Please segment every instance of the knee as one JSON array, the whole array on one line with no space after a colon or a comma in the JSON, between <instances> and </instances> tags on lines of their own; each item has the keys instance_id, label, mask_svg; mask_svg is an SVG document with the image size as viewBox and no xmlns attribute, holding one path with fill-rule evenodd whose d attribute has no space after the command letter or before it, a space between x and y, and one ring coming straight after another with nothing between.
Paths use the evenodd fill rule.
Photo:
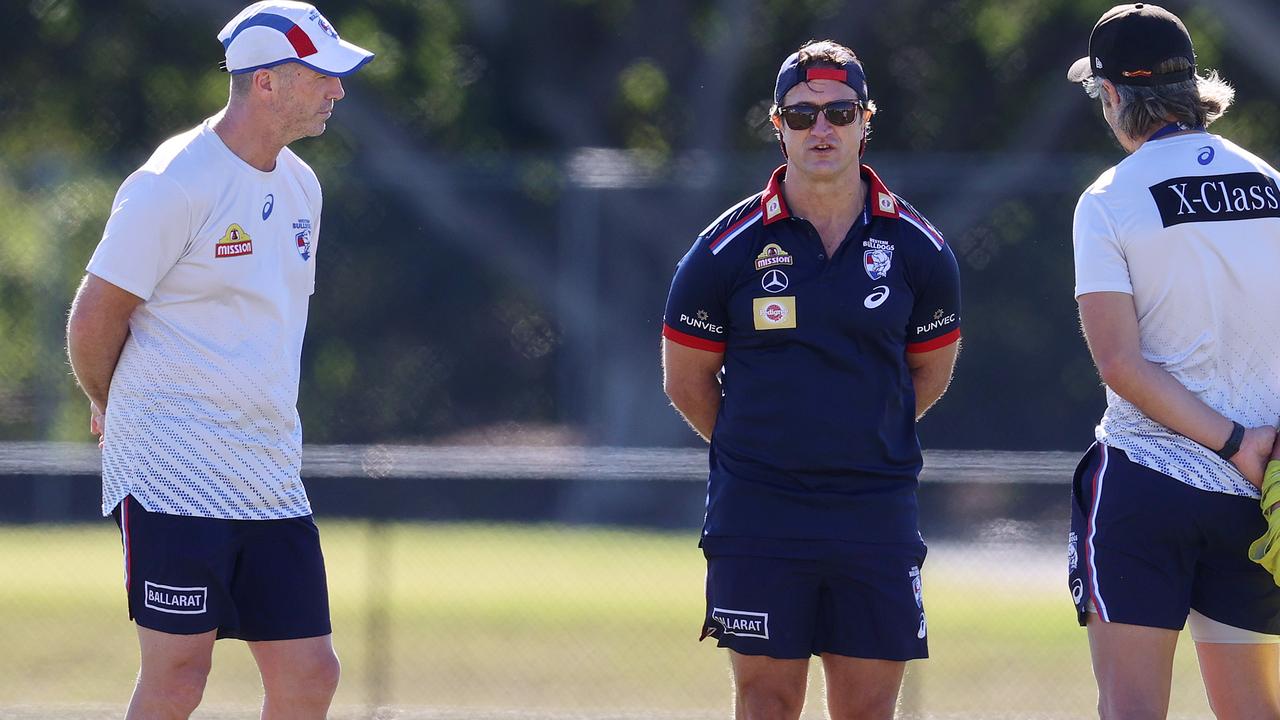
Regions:
<instances>
[{"instance_id":1,"label":"knee","mask_svg":"<svg viewBox=\"0 0 1280 720\"><path fill-rule=\"evenodd\" d=\"M315 687L317 695L322 695L326 698L332 698L335 693L339 683L341 674L341 665L335 654L329 653L314 671L311 680Z\"/></svg>"},{"instance_id":2,"label":"knee","mask_svg":"<svg viewBox=\"0 0 1280 720\"><path fill-rule=\"evenodd\" d=\"M290 667L286 673L279 674L270 681L264 676L268 696L286 697L311 701L328 701L334 696L340 679L341 669L339 660L331 650L323 653L319 653Z\"/></svg>"},{"instance_id":3,"label":"knee","mask_svg":"<svg viewBox=\"0 0 1280 720\"><path fill-rule=\"evenodd\" d=\"M146 668L140 673L138 683L138 693L144 696L146 702L168 708L175 714L185 716L190 715L200 704L206 684L210 664L195 662L172 665L161 668Z\"/></svg>"},{"instance_id":4,"label":"knee","mask_svg":"<svg viewBox=\"0 0 1280 720\"><path fill-rule=\"evenodd\" d=\"M898 692L894 690L882 689L882 690L854 698L842 698L838 704L830 694L828 700L830 716L833 720L893 720L897 709Z\"/></svg>"},{"instance_id":5,"label":"knee","mask_svg":"<svg viewBox=\"0 0 1280 720\"><path fill-rule=\"evenodd\" d=\"M1109 697L1101 697L1098 706L1098 712L1100 720L1163 720L1167 715L1167 703L1163 703L1156 700L1142 698L1129 695L1113 695Z\"/></svg>"},{"instance_id":6,"label":"knee","mask_svg":"<svg viewBox=\"0 0 1280 720\"><path fill-rule=\"evenodd\" d=\"M792 720L799 717L804 705L804 687L796 688L786 687L775 683L759 682L738 683L736 690L736 700L739 711L738 716L744 720Z\"/></svg>"}]
</instances>

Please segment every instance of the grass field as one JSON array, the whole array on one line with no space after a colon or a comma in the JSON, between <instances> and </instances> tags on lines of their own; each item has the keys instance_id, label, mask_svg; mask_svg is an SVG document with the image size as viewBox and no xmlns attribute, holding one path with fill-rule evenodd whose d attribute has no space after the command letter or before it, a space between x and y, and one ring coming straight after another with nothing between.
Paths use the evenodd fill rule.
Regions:
<instances>
[{"instance_id":1,"label":"grass field","mask_svg":"<svg viewBox=\"0 0 1280 720\"><path fill-rule=\"evenodd\" d=\"M702 609L703 563L693 535L537 526L375 524L320 521L330 575L335 641L345 668L333 718L729 718L730 684L724 652L696 642ZM935 543L924 570L932 659L910 665L903 697L903 718L1085 718L1092 714L1094 693L1084 632L1076 627L1064 584L1061 547ZM136 643L125 612L118 533L109 521L90 526L0 526L0 718L119 718L136 672ZM248 651L241 642L219 642L201 718L253 717L260 690ZM1172 715L1179 717L1209 717L1188 637L1179 651ZM821 678L815 673L804 718L821 718Z\"/></svg>"}]
</instances>

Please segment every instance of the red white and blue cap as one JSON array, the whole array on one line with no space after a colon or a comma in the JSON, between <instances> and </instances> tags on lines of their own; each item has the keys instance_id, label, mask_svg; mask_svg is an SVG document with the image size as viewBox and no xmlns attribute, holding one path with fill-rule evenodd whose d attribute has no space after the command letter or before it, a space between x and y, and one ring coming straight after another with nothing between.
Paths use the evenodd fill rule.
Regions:
<instances>
[{"instance_id":1,"label":"red white and blue cap","mask_svg":"<svg viewBox=\"0 0 1280 720\"><path fill-rule=\"evenodd\" d=\"M835 80L847 85L856 92L861 102L868 103L869 97L865 76L862 66L855 60L836 66L826 61L820 61L802 68L801 61L801 52L797 51L787 58L780 68L775 87L774 99L776 105L781 106L784 97L793 87L801 83L821 79Z\"/></svg>"},{"instance_id":2,"label":"red white and blue cap","mask_svg":"<svg viewBox=\"0 0 1280 720\"><path fill-rule=\"evenodd\" d=\"M225 68L232 74L244 73L286 62L296 62L323 74L342 77L353 73L373 58L373 53L341 39L333 27L315 7L307 3L287 0L268 0L250 5L228 22L218 35L225 51Z\"/></svg>"}]
</instances>

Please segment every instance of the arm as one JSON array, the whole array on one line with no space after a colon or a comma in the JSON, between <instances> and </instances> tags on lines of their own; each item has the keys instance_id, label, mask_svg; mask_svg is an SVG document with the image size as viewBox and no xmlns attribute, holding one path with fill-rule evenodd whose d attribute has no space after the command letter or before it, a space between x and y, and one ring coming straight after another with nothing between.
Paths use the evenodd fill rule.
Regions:
<instances>
[{"instance_id":1,"label":"arm","mask_svg":"<svg viewBox=\"0 0 1280 720\"><path fill-rule=\"evenodd\" d=\"M934 403L943 395L950 383L960 344L958 340L941 348L923 352L907 353L906 359L915 392L915 416L918 421Z\"/></svg>"},{"instance_id":2,"label":"arm","mask_svg":"<svg viewBox=\"0 0 1280 720\"><path fill-rule=\"evenodd\" d=\"M721 388L717 375L723 364L723 353L690 348L663 337L662 344L664 390L674 406L695 431L705 440L710 440L722 398Z\"/></svg>"},{"instance_id":3,"label":"arm","mask_svg":"<svg viewBox=\"0 0 1280 720\"><path fill-rule=\"evenodd\" d=\"M1224 447L1233 428L1233 421L1223 416L1203 402L1163 368L1147 360L1141 353L1137 315L1132 296L1121 292L1092 292L1078 298L1083 329L1094 361L1104 382L1116 393L1133 404L1152 420L1213 450ZM1240 449L1230 460L1253 485L1261 486L1264 467L1272 450L1276 435L1275 428L1264 426L1246 430Z\"/></svg>"},{"instance_id":4,"label":"arm","mask_svg":"<svg viewBox=\"0 0 1280 720\"><path fill-rule=\"evenodd\" d=\"M110 383L129 331L129 318L142 299L92 274L87 274L78 291L70 312L67 328L67 350L72 369L79 384L91 401L92 423L100 426L93 431L101 434L101 416L107 406Z\"/></svg>"}]
</instances>

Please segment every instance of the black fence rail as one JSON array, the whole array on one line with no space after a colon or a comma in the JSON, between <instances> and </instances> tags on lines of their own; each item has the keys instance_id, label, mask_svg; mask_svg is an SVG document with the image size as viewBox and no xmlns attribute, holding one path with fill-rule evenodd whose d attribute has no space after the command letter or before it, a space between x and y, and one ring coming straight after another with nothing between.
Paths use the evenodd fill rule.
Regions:
<instances>
[{"instance_id":1,"label":"black fence rail","mask_svg":"<svg viewBox=\"0 0 1280 720\"><path fill-rule=\"evenodd\" d=\"M544 522L671 529L696 528L701 522L705 498L706 452L700 449L589 447L487 447L469 446L333 445L306 447L302 474L317 515L326 517L443 521ZM956 451L926 451L920 496L923 530L928 538L1055 540L1064 536L1069 515L1069 483L1077 455L1062 452ZM7 501L0 509L0 522L77 522L98 518L100 458L95 445L71 443L0 443L0 491Z\"/></svg>"}]
</instances>

